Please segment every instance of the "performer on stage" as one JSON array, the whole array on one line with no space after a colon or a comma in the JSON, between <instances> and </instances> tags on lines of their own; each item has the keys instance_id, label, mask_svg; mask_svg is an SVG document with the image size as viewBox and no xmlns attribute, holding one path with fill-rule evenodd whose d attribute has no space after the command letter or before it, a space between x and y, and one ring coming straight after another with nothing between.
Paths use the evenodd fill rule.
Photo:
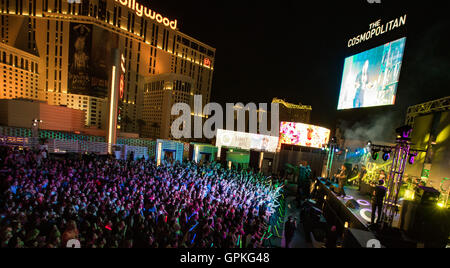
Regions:
<instances>
[{"instance_id":1,"label":"performer on stage","mask_svg":"<svg viewBox=\"0 0 450 268\"><path fill-rule=\"evenodd\" d=\"M387 192L387 188L385 187L384 186L385 182L384 180L380 180L378 185L375 189L372 195L372 211L371 224L376 224L380 222L382 214L384 200ZM378 211L378 218L376 222L375 223L375 218Z\"/></svg>"},{"instance_id":2,"label":"performer on stage","mask_svg":"<svg viewBox=\"0 0 450 268\"><path fill-rule=\"evenodd\" d=\"M335 175L335 177L338 181L339 186L338 191L338 196L341 196L346 197L346 193L345 192L344 187L346 183L347 177L347 169L345 165L342 165L341 170L339 174Z\"/></svg>"},{"instance_id":3,"label":"performer on stage","mask_svg":"<svg viewBox=\"0 0 450 268\"><path fill-rule=\"evenodd\" d=\"M365 165L363 165L359 174L358 177L359 191L361 191L361 187L363 182L364 177L367 175L367 170Z\"/></svg>"}]
</instances>

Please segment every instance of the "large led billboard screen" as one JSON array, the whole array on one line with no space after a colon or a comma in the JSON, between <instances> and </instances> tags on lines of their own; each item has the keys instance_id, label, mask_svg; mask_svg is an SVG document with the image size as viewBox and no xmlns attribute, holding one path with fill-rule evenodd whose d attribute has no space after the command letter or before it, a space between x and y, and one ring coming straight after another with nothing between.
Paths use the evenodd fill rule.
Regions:
<instances>
[{"instance_id":1,"label":"large led billboard screen","mask_svg":"<svg viewBox=\"0 0 450 268\"><path fill-rule=\"evenodd\" d=\"M280 143L283 144L299 146L315 148L322 148L329 143L331 132L329 129L307 124L287 122L282 122L280 129Z\"/></svg>"},{"instance_id":2,"label":"large led billboard screen","mask_svg":"<svg viewBox=\"0 0 450 268\"><path fill-rule=\"evenodd\" d=\"M259 150L269 152L276 152L278 145L279 139L278 137L270 136L248 133L225 130L218 129L216 139L216 146L220 148L220 147L224 147L239 148L245 150Z\"/></svg>"},{"instance_id":3,"label":"large led billboard screen","mask_svg":"<svg viewBox=\"0 0 450 268\"><path fill-rule=\"evenodd\" d=\"M339 99L338 110L393 105L395 104L397 90L406 42L406 37L384 45L347 58L345 61L341 90Z\"/></svg>"}]
</instances>

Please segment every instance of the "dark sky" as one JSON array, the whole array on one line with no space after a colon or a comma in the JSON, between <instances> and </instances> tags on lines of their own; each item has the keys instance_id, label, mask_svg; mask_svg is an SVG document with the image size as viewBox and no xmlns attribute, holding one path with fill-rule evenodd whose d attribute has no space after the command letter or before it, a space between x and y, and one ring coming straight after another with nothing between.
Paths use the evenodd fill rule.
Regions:
<instances>
[{"instance_id":1,"label":"dark sky","mask_svg":"<svg viewBox=\"0 0 450 268\"><path fill-rule=\"evenodd\" d=\"M370 120L373 115L393 111L403 118L408 106L450 95L450 21L446 6L447 1L416 1L382 0L382 4L368 4L366 0L316 1L283 0L275 1L229 1L193 0L152 0L147 4L160 13L179 20L179 26L181 31L217 49L216 61L212 92L212 100L220 103L233 102L259 102L270 103L273 97L283 98L290 102L313 105L312 123L332 128L336 126L337 119L350 120ZM404 36L408 37L398 92L396 106L337 112L336 110L342 77L344 58L397 39ZM369 24L380 19L385 23L400 16L408 14L407 27L373 39L349 49L347 43L349 39L369 30Z\"/></svg>"}]
</instances>

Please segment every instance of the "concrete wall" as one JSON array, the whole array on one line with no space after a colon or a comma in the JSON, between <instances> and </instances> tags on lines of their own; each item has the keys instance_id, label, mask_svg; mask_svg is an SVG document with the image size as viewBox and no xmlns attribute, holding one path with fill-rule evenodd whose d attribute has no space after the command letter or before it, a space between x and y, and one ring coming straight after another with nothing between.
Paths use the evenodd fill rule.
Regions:
<instances>
[{"instance_id":1,"label":"concrete wall","mask_svg":"<svg viewBox=\"0 0 450 268\"><path fill-rule=\"evenodd\" d=\"M32 120L39 119L43 121L40 125L40 129L64 131L69 132L83 132L85 129L84 125L85 117L85 112L68 108L67 107L53 106L41 102L10 100L0 100L0 124L6 126L24 128L31 128Z\"/></svg>"},{"instance_id":2,"label":"concrete wall","mask_svg":"<svg viewBox=\"0 0 450 268\"><path fill-rule=\"evenodd\" d=\"M85 112L80 110L76 110L65 107L56 106L52 106L45 104L40 104L39 107L40 114L40 118L43 122L40 127L42 129L52 130L69 131L69 132L76 131L80 131L84 129L85 123Z\"/></svg>"}]
</instances>

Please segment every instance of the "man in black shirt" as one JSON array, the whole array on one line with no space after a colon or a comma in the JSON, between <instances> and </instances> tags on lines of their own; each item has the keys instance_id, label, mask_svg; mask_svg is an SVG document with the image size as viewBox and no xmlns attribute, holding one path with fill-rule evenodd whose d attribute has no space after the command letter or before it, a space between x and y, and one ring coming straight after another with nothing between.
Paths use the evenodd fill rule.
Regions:
<instances>
[{"instance_id":1,"label":"man in black shirt","mask_svg":"<svg viewBox=\"0 0 450 268\"><path fill-rule=\"evenodd\" d=\"M367 175L367 171L366 166L363 165L361 170L359 174L358 175L358 181L359 187L359 191L361 191L361 187L363 182L364 177Z\"/></svg>"},{"instance_id":2,"label":"man in black shirt","mask_svg":"<svg viewBox=\"0 0 450 268\"><path fill-rule=\"evenodd\" d=\"M379 223L381 219L384 201L387 192L387 188L383 186L385 184L384 180L380 180L378 185L375 189L372 196L372 215L371 222L372 224ZM375 220L376 215L378 209L378 218L376 223Z\"/></svg>"},{"instance_id":3,"label":"man in black shirt","mask_svg":"<svg viewBox=\"0 0 450 268\"><path fill-rule=\"evenodd\" d=\"M297 224L296 219L294 220L295 219L291 216L290 216L285 224L285 247L288 248L294 236L295 232L295 231L297 228Z\"/></svg>"}]
</instances>

